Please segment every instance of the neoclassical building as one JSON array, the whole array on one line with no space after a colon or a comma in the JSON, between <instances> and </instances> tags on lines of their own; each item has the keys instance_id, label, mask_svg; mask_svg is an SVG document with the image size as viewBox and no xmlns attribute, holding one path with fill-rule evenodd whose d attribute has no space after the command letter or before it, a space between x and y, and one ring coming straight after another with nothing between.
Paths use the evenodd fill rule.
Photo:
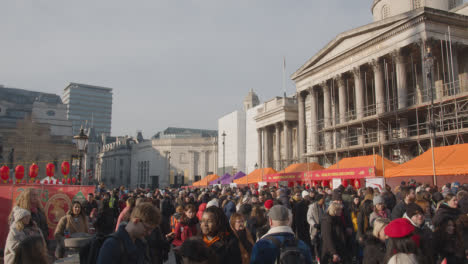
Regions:
<instances>
[{"instance_id":1,"label":"neoclassical building","mask_svg":"<svg viewBox=\"0 0 468 264\"><path fill-rule=\"evenodd\" d=\"M430 148L431 130L436 129L436 145L454 144L467 141L468 111L468 6L461 0L374 0L371 6L374 22L340 34L296 71L291 77L296 85L298 110L297 115L298 154L300 161L317 161L324 165L332 164L343 157L377 153L398 162L403 162ZM266 139L271 141L272 128L268 128ZM272 160L268 156L267 165ZM277 127L274 134L280 133Z\"/></svg>"}]
</instances>

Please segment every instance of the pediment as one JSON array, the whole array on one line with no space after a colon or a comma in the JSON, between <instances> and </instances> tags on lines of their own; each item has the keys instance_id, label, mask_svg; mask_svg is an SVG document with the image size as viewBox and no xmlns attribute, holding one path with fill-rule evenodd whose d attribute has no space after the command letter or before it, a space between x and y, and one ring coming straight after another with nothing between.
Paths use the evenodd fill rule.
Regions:
<instances>
[{"instance_id":1,"label":"pediment","mask_svg":"<svg viewBox=\"0 0 468 264\"><path fill-rule=\"evenodd\" d=\"M386 20L376 22L354 29L345 32L338 35L314 56L310 59L290 77L293 80L314 69L332 60L337 57L362 45L380 36L405 23L413 18L415 14L413 13L412 15L404 14L396 16Z\"/></svg>"}]
</instances>

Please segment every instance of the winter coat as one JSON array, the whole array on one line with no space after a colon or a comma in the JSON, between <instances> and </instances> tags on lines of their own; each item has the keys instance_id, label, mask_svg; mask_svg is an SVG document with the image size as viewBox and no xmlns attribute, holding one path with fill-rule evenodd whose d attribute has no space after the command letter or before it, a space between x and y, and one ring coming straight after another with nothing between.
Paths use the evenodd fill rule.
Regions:
<instances>
[{"instance_id":1,"label":"winter coat","mask_svg":"<svg viewBox=\"0 0 468 264\"><path fill-rule=\"evenodd\" d=\"M468 214L463 214L465 215L461 215L456 222L456 232L458 237L458 241L461 246L463 247L463 249L464 253L467 249L468 251Z\"/></svg>"},{"instance_id":2,"label":"winter coat","mask_svg":"<svg viewBox=\"0 0 468 264\"><path fill-rule=\"evenodd\" d=\"M31 212L31 221L34 221L41 231L42 234L45 240L46 239L47 241L49 234L49 230L46 217L43 210L42 209L34 208L36 209L31 208L31 210L27 210ZM10 223L9 221L10 227L15 221L15 220L13 216L15 212L11 213ZM13 211L21 207L15 206L13 209Z\"/></svg>"},{"instance_id":3,"label":"winter coat","mask_svg":"<svg viewBox=\"0 0 468 264\"><path fill-rule=\"evenodd\" d=\"M62 239L64 235L64 231L67 230L69 231L69 234L78 233L88 233L88 222L86 216L82 215L79 216L75 218L70 214L72 213L68 213L60 219L58 223L54 233L54 237L57 239Z\"/></svg>"},{"instance_id":4,"label":"winter coat","mask_svg":"<svg viewBox=\"0 0 468 264\"><path fill-rule=\"evenodd\" d=\"M386 247L385 242L383 242L379 239L368 233L363 237L364 241L363 264L384 264L384 262L386 251Z\"/></svg>"},{"instance_id":5,"label":"winter coat","mask_svg":"<svg viewBox=\"0 0 468 264\"><path fill-rule=\"evenodd\" d=\"M42 232L38 229L27 227L24 228L24 230L20 231L16 228L14 222L10 228L7 238L4 250L4 264L13 264L15 259L16 253L21 242L28 237L36 235L42 237Z\"/></svg>"},{"instance_id":6,"label":"winter coat","mask_svg":"<svg viewBox=\"0 0 468 264\"><path fill-rule=\"evenodd\" d=\"M403 201L401 201L397 203L397 204L393 209L391 215L391 220L394 220L398 218L402 218L404 214L406 211L406 203Z\"/></svg>"},{"instance_id":7,"label":"winter coat","mask_svg":"<svg viewBox=\"0 0 468 264\"><path fill-rule=\"evenodd\" d=\"M372 228L373 227L374 221L378 218L386 218L384 217L383 216L378 214L378 213L374 211L374 213L373 211L369 217L369 224ZM387 219L390 219L391 215L391 214L390 210L386 209L384 209L385 213Z\"/></svg>"},{"instance_id":8,"label":"winter coat","mask_svg":"<svg viewBox=\"0 0 468 264\"><path fill-rule=\"evenodd\" d=\"M449 219L455 221L456 221L461 212L458 208L452 208L445 203L442 203L439 208L435 213L434 218L433 216L432 220L434 227L438 227L439 226L445 221Z\"/></svg>"},{"instance_id":9,"label":"winter coat","mask_svg":"<svg viewBox=\"0 0 468 264\"><path fill-rule=\"evenodd\" d=\"M420 237L419 242L419 247L422 253L422 257L425 261L425 263L430 264L435 263L434 260L436 258L434 248L435 250L433 243L434 242L433 237L433 233L432 231L427 225L423 224L422 226L418 226L408 217L406 213L405 213L403 217L407 219L415 228L414 233Z\"/></svg>"},{"instance_id":10,"label":"winter coat","mask_svg":"<svg viewBox=\"0 0 468 264\"><path fill-rule=\"evenodd\" d=\"M213 250L216 254L219 263L228 264L237 264L242 263L241 252L240 253L239 243L238 239L232 233L228 233L224 238L219 240L212 244L209 248Z\"/></svg>"},{"instance_id":11,"label":"winter coat","mask_svg":"<svg viewBox=\"0 0 468 264\"><path fill-rule=\"evenodd\" d=\"M326 264L326 260L331 258L335 254L339 255L343 260L343 257L348 255L348 251L346 247L345 232L345 228L343 224L342 218L339 216L330 216L327 212L321 220L322 249L322 256L321 260L324 260Z\"/></svg>"},{"instance_id":12,"label":"winter coat","mask_svg":"<svg viewBox=\"0 0 468 264\"><path fill-rule=\"evenodd\" d=\"M398 253L391 257L387 263L388 264L419 264L417 260L417 258L414 254L410 254Z\"/></svg>"},{"instance_id":13,"label":"winter coat","mask_svg":"<svg viewBox=\"0 0 468 264\"><path fill-rule=\"evenodd\" d=\"M95 225L96 227L97 232L101 234L106 235L110 234L114 232L114 219L114 214L113 209L108 207L109 206L103 206L99 212L98 213Z\"/></svg>"},{"instance_id":14,"label":"winter coat","mask_svg":"<svg viewBox=\"0 0 468 264\"><path fill-rule=\"evenodd\" d=\"M308 200L304 199L294 205L293 220L293 229L295 233L298 238L299 239L307 243L308 245L310 242L310 237L309 228L310 230L309 224L307 220L307 216L309 204Z\"/></svg>"},{"instance_id":15,"label":"winter coat","mask_svg":"<svg viewBox=\"0 0 468 264\"><path fill-rule=\"evenodd\" d=\"M227 217L228 220L230 220L231 215L236 212L236 206L234 202L229 200L230 201L227 201L223 208L224 212Z\"/></svg>"},{"instance_id":16,"label":"winter coat","mask_svg":"<svg viewBox=\"0 0 468 264\"><path fill-rule=\"evenodd\" d=\"M277 199L280 204L288 208L289 209L291 209L292 208L288 197L286 194L282 194L277 198L279 199Z\"/></svg>"},{"instance_id":17,"label":"winter coat","mask_svg":"<svg viewBox=\"0 0 468 264\"><path fill-rule=\"evenodd\" d=\"M201 221L203 213L207 206L207 203L203 203L201 204L200 205L198 211L196 215L199 220Z\"/></svg>"},{"instance_id":18,"label":"winter coat","mask_svg":"<svg viewBox=\"0 0 468 264\"><path fill-rule=\"evenodd\" d=\"M320 224L320 220L323 216L324 214L324 210L323 206L319 206L317 202L314 203L310 205L309 204L307 215L307 221L309 225L309 229L311 241L314 241L319 231Z\"/></svg>"},{"instance_id":19,"label":"winter coat","mask_svg":"<svg viewBox=\"0 0 468 264\"><path fill-rule=\"evenodd\" d=\"M246 264L250 263L250 258L253 246L255 243L250 232L246 229L240 232L238 231L233 231L239 242L239 248L241 253L242 263L242 264Z\"/></svg>"},{"instance_id":20,"label":"winter coat","mask_svg":"<svg viewBox=\"0 0 468 264\"><path fill-rule=\"evenodd\" d=\"M184 222L184 223L181 222L177 223L175 230L175 235L174 239L172 243L175 246L181 246L185 240L200 233L199 226L198 218L194 218L193 220L189 220L189 222L188 223Z\"/></svg>"},{"instance_id":21,"label":"winter coat","mask_svg":"<svg viewBox=\"0 0 468 264\"><path fill-rule=\"evenodd\" d=\"M358 228L357 233L357 237L358 239L363 238L365 233L370 229L369 220L369 219L363 212L359 212L357 218L357 224Z\"/></svg>"}]
</instances>

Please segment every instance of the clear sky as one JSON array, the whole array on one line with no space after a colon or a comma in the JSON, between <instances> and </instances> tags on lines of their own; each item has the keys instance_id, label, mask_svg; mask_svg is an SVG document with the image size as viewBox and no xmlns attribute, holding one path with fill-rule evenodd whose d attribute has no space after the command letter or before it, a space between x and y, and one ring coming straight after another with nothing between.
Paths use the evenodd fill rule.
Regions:
<instances>
[{"instance_id":1,"label":"clear sky","mask_svg":"<svg viewBox=\"0 0 468 264\"><path fill-rule=\"evenodd\" d=\"M282 81L283 57L286 57L286 93L293 94L295 87L289 76L339 33L372 22L370 8L372 0L195 0L83 0L75 1L53 0L2 0L0 6L0 84L11 87L61 94L70 81L114 88L112 135L135 135L136 130L141 130L146 138L169 126L217 129L217 118L242 107L242 101L250 89L254 89L262 101L283 94Z\"/></svg>"}]
</instances>

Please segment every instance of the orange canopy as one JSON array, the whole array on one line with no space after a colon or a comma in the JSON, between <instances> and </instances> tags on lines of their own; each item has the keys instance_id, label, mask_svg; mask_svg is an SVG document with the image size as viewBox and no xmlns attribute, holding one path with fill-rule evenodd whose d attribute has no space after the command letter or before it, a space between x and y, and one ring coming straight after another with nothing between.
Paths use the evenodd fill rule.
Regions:
<instances>
[{"instance_id":1,"label":"orange canopy","mask_svg":"<svg viewBox=\"0 0 468 264\"><path fill-rule=\"evenodd\" d=\"M281 173L304 172L309 171L319 170L323 170L325 168L315 162L311 162L313 163L298 163L292 164L280 172Z\"/></svg>"},{"instance_id":2,"label":"orange canopy","mask_svg":"<svg viewBox=\"0 0 468 264\"><path fill-rule=\"evenodd\" d=\"M205 177L199 181L193 183L192 185L195 186L208 186L210 182L219 178L219 176L215 174L212 174Z\"/></svg>"},{"instance_id":3,"label":"orange canopy","mask_svg":"<svg viewBox=\"0 0 468 264\"><path fill-rule=\"evenodd\" d=\"M468 175L468 164L466 160L468 155L468 144L460 144L456 145L434 148L435 165L436 175ZM385 178L412 176L433 176L432 157L432 150L430 149L421 155L405 163L386 171Z\"/></svg>"},{"instance_id":4,"label":"orange canopy","mask_svg":"<svg viewBox=\"0 0 468 264\"><path fill-rule=\"evenodd\" d=\"M363 156L344 158L337 163L327 168L328 169L356 168L363 167L376 167L376 176L383 176L383 166L385 167L385 173L389 169L398 166L398 164L384 158L383 160L384 166L382 163L382 157L379 155L369 155L367 156Z\"/></svg>"},{"instance_id":5,"label":"orange canopy","mask_svg":"<svg viewBox=\"0 0 468 264\"><path fill-rule=\"evenodd\" d=\"M249 184L257 183L263 181L263 176L265 175L277 173L277 171L271 168L265 168L261 169L261 168L253 171L249 174L243 177L236 180L234 180L234 183L242 185Z\"/></svg>"}]
</instances>

